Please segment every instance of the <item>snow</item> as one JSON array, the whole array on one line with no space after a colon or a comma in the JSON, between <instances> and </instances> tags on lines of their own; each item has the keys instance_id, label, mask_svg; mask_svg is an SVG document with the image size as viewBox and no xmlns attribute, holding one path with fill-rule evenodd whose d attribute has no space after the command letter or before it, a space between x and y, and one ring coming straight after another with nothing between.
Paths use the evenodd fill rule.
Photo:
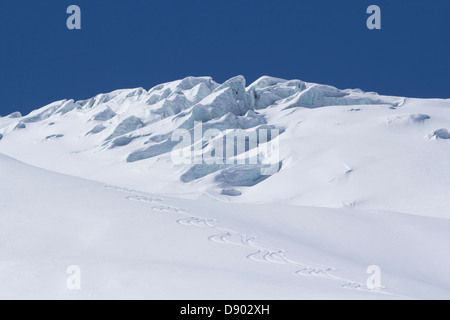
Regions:
<instances>
[{"instance_id":1,"label":"snow","mask_svg":"<svg viewBox=\"0 0 450 320\"><path fill-rule=\"evenodd\" d=\"M412 115L397 116L390 120L389 119L389 123L394 124L399 124L403 125L408 124L423 124L426 120L430 120L432 118L428 115L424 114L410 114Z\"/></svg>"},{"instance_id":2,"label":"snow","mask_svg":"<svg viewBox=\"0 0 450 320\"><path fill-rule=\"evenodd\" d=\"M186 129L193 136L195 121L203 121L203 133L211 129L220 131L241 129L249 136L263 128L280 130L280 156L281 170L266 179L260 179L248 172L259 184L245 183L235 188L242 194L232 201L242 202L283 202L288 204L337 208L351 205L363 209L387 210L443 217L450 216L450 201L447 196L449 190L448 177L450 173L445 160L449 155L444 128L448 127L450 120L448 115L449 101L436 99L418 99L384 96L355 89L340 90L334 87L295 80L286 80L264 76L247 87L244 77L237 76L220 85L208 77L192 77L160 85L147 91L142 88L119 90L82 101L62 100L44 107L22 118L0 118L0 132L3 136L0 152L39 167L94 180L132 187L150 192L168 192L178 196L199 196L205 193L220 197L223 189L223 171L228 170L245 171L246 167L223 167L216 170L215 165L173 164L170 151L180 142L170 139L178 129ZM223 139L221 135L203 142L202 153L204 159L212 152L211 146ZM45 137L64 135L49 145L42 145ZM261 147L259 139L253 148ZM252 148L247 154L258 154ZM154 185L142 181L155 181ZM192 140L192 145L202 142ZM345 174L351 168L352 174Z\"/></svg>"},{"instance_id":3,"label":"snow","mask_svg":"<svg viewBox=\"0 0 450 320\"><path fill-rule=\"evenodd\" d=\"M111 119L116 116L116 113L112 111L108 106L107 108L96 115L94 116L93 120L98 121L106 121Z\"/></svg>"},{"instance_id":4,"label":"snow","mask_svg":"<svg viewBox=\"0 0 450 320\"><path fill-rule=\"evenodd\" d=\"M240 196L242 193L240 191L233 189L225 189L221 191L222 196L223 195L234 196Z\"/></svg>"},{"instance_id":5,"label":"snow","mask_svg":"<svg viewBox=\"0 0 450 320\"><path fill-rule=\"evenodd\" d=\"M100 125L96 125L93 129L89 131L86 135L92 134L96 134L101 132L106 129L106 127L102 125L98 124Z\"/></svg>"},{"instance_id":6,"label":"snow","mask_svg":"<svg viewBox=\"0 0 450 320\"><path fill-rule=\"evenodd\" d=\"M21 118L22 116L23 115L19 112L15 112L11 114L8 116L8 117L12 119Z\"/></svg>"},{"instance_id":7,"label":"snow","mask_svg":"<svg viewBox=\"0 0 450 320\"><path fill-rule=\"evenodd\" d=\"M122 121L116 128L112 134L105 140L110 140L116 137L123 135L141 128L145 125L144 124L138 117L132 116Z\"/></svg>"},{"instance_id":8,"label":"snow","mask_svg":"<svg viewBox=\"0 0 450 320\"><path fill-rule=\"evenodd\" d=\"M39 122L49 118L59 109L63 107L67 103L66 99L61 101L55 102L48 105L38 110L36 110L32 112L27 116L23 118L23 122L26 123L30 123Z\"/></svg>"},{"instance_id":9,"label":"snow","mask_svg":"<svg viewBox=\"0 0 450 320\"><path fill-rule=\"evenodd\" d=\"M435 137L437 139L450 139L450 134L447 129L439 129L435 131L434 132L430 137Z\"/></svg>"},{"instance_id":10,"label":"snow","mask_svg":"<svg viewBox=\"0 0 450 320\"><path fill-rule=\"evenodd\" d=\"M406 298L450 298L450 238L450 187L449 146L450 100L391 97L354 89L341 90L331 86L264 76L248 86L244 77L238 76L220 84L207 77L191 77L159 85L147 91L142 88L118 90L81 101L63 100L50 104L23 117L18 113L0 119L0 154L0 181L0 298L123 298L240 299L359 298L363 299ZM202 159L211 157L215 147L234 129L247 136L244 151L234 147L233 154L223 153L223 163L174 163L171 151L181 142L171 137L181 129L192 136L187 148L195 148ZM76 292L66 290L66 267L79 264L83 271L83 290ZM368 265L381 266L383 289L371 292L365 285ZM264 175L266 164L234 162L246 156L272 162L275 169L270 175ZM259 135L262 129L279 131L278 135L269 134L267 144ZM202 121L202 134L212 129L217 135L195 137L200 125L195 121ZM271 142L279 147L266 154L260 150ZM258 137L253 145L248 140L250 136Z\"/></svg>"},{"instance_id":11,"label":"snow","mask_svg":"<svg viewBox=\"0 0 450 320\"><path fill-rule=\"evenodd\" d=\"M26 127L25 123L21 122L14 128L17 129L26 129Z\"/></svg>"},{"instance_id":12,"label":"snow","mask_svg":"<svg viewBox=\"0 0 450 320\"><path fill-rule=\"evenodd\" d=\"M237 204L204 197L198 201L148 194L124 188L109 186L32 167L0 155L2 181L0 185L1 225L0 298L92 299L117 298L191 299L338 298L351 299L450 298L450 280L448 276L449 255L448 248L450 220L431 218L399 213L299 207L284 205ZM383 269L383 289L376 292L365 289L366 267L375 262ZM70 291L65 286L67 277L66 268L73 264L82 269L82 291Z\"/></svg>"},{"instance_id":13,"label":"snow","mask_svg":"<svg viewBox=\"0 0 450 320\"><path fill-rule=\"evenodd\" d=\"M44 139L47 140L54 139L58 139L64 137L64 135L62 134L54 134L49 136L48 136Z\"/></svg>"},{"instance_id":14,"label":"snow","mask_svg":"<svg viewBox=\"0 0 450 320\"><path fill-rule=\"evenodd\" d=\"M116 138L112 143L110 148L113 148L125 146L132 142L135 139L131 137L121 136L123 137Z\"/></svg>"}]
</instances>

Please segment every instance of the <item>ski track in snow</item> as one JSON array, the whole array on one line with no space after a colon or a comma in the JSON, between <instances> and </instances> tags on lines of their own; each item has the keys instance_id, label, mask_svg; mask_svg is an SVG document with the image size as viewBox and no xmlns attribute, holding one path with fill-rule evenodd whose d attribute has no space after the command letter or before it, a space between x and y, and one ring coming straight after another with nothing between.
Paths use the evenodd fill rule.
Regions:
<instances>
[{"instance_id":1,"label":"ski track in snow","mask_svg":"<svg viewBox=\"0 0 450 320\"><path fill-rule=\"evenodd\" d=\"M388 295L395 295L384 290L386 288L371 290L364 284L336 276L331 273L337 270L332 267L328 267L312 266L286 258L286 251L268 248L255 242L257 236L250 236L216 225L216 220L212 219L192 216L187 209L177 207L170 205L161 205L157 206L152 206L150 209L171 214L179 214L187 216L187 218L177 219L176 223L184 226L191 227L207 228L216 231L221 232L208 237L208 240L220 244L230 245L246 247L254 251L246 256L247 259L260 263L268 263L291 266L295 266L297 269L293 274L299 276L320 278L340 282L340 286L345 289L358 290ZM142 192L131 189L107 185L106 188L121 192L134 194L125 198L131 201L139 201L148 203L165 202L163 199L147 195L142 195Z\"/></svg>"},{"instance_id":2,"label":"ski track in snow","mask_svg":"<svg viewBox=\"0 0 450 320\"><path fill-rule=\"evenodd\" d=\"M138 201L150 203L158 202L162 202L163 200L161 199L149 197L143 196L128 196L127 199L133 201Z\"/></svg>"}]
</instances>

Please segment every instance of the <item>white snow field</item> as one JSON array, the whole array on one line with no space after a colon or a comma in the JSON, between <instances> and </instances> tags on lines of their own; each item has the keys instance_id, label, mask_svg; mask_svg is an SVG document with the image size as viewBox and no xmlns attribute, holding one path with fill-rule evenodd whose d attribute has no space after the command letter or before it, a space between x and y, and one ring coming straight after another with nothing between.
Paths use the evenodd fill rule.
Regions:
<instances>
[{"instance_id":1,"label":"white snow field","mask_svg":"<svg viewBox=\"0 0 450 320\"><path fill-rule=\"evenodd\" d=\"M26 116L16 113L0 118L0 298L93 299L450 299L450 128L450 100L391 97L293 80L264 77L247 86L243 77L239 76L220 84L207 77L189 78L160 85L148 91L141 89L119 90L82 101L65 100L50 104ZM226 159L252 154L276 163L276 170L267 176L262 174L263 164L239 164L175 163L171 152L179 142L170 139L180 128L195 134L200 120L203 129L232 130L240 129L247 134L276 129L281 134L267 138L278 145L279 156L259 152L265 141L258 135L257 143ZM73 265L81 267L81 290L69 290L66 285L68 267ZM366 285L368 267L373 265L381 269L381 288L371 291ZM189 142L203 157L211 153L212 145L223 138L219 135L206 140Z\"/></svg>"}]
</instances>

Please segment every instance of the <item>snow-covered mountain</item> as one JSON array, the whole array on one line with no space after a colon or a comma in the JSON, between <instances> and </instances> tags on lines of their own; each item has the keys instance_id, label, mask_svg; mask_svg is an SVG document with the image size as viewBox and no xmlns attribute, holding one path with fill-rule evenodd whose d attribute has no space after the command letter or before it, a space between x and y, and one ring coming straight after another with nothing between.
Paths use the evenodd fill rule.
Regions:
<instances>
[{"instance_id":1,"label":"snow-covered mountain","mask_svg":"<svg viewBox=\"0 0 450 320\"><path fill-rule=\"evenodd\" d=\"M337 299L396 299L415 298L448 299L450 295L449 260L450 220L397 213L292 206L281 204L240 204L223 202L204 196L197 200L176 198L145 193L127 188L102 184L33 167L0 154L0 299ZM369 290L366 285L367 267L376 263L381 269L381 289ZM81 271L81 290L67 290L68 266L78 266Z\"/></svg>"},{"instance_id":2,"label":"snow-covered mountain","mask_svg":"<svg viewBox=\"0 0 450 320\"><path fill-rule=\"evenodd\" d=\"M219 84L207 77L189 78L156 86L148 91L141 89L119 90L82 101L64 100L53 103L22 117L18 112L0 119L0 152L39 167L94 180L136 188L143 191L195 197L205 194L238 202L281 202L290 204L326 207L355 207L396 211L435 216L450 217L450 168L447 164L449 157L450 101L413 99L382 96L357 90L340 90L330 86L309 83L298 80L289 81L264 76L247 87L242 75ZM260 153L260 139L252 146L247 145L245 154L258 154L261 162L251 164L190 162L184 164L174 163L171 152L180 142L172 136L178 130L183 129L193 134L198 123L202 123L202 133L214 128L223 134L207 139L193 139L188 143L202 155L210 154L212 141L221 140L228 130L241 129L247 136L262 130L278 130L279 135L272 137L278 148L276 160L276 170L269 175L263 175L261 168L271 155Z\"/></svg>"},{"instance_id":3,"label":"snow-covered mountain","mask_svg":"<svg viewBox=\"0 0 450 320\"><path fill-rule=\"evenodd\" d=\"M450 165L450 100L393 97L305 82L264 77L249 85L241 75L220 84L207 77L191 77L157 86L147 91L141 88L116 91L81 101L65 100L52 103L25 116L15 113L0 118L0 298L214 298L227 299L370 298L450 298ZM74 292L65 287L66 267L77 264L83 271L83 290ZM382 288L370 291L365 285L368 265L378 265L382 271Z\"/></svg>"}]
</instances>

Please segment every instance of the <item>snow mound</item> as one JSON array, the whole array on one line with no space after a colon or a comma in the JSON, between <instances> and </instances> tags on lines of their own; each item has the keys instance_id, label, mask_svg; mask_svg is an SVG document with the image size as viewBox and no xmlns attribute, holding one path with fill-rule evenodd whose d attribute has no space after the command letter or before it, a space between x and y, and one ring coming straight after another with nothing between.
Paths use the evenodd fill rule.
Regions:
<instances>
[{"instance_id":1,"label":"snow mound","mask_svg":"<svg viewBox=\"0 0 450 320\"><path fill-rule=\"evenodd\" d=\"M444 129L439 129L435 131L431 134L429 136L430 138L441 139L450 139L450 134L448 130L443 128Z\"/></svg>"}]
</instances>

